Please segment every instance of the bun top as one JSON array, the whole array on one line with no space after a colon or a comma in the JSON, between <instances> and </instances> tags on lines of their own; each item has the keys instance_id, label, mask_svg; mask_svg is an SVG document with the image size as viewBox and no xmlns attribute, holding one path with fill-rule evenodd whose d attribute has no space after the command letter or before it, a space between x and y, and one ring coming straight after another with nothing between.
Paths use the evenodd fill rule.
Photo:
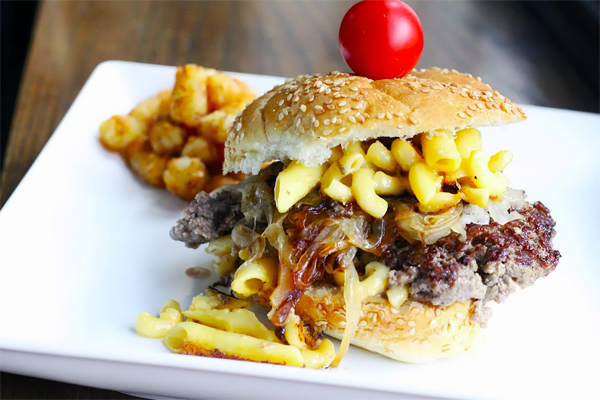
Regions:
<instances>
[{"instance_id":1,"label":"bun top","mask_svg":"<svg viewBox=\"0 0 600 400\"><path fill-rule=\"evenodd\" d=\"M331 149L339 145L345 146L351 142L386 137L410 138L420 133L443 129L455 130L470 127L496 125L524 120L526 115L518 106L484 83L478 78L452 70L432 68L424 70L416 70L401 79L373 80L363 77L338 72L322 75L300 76L274 88L253 102L238 116L229 132L225 147L224 172L258 173L263 162L275 160L296 160L306 165L318 165L327 161L331 154Z\"/></svg>"}]
</instances>

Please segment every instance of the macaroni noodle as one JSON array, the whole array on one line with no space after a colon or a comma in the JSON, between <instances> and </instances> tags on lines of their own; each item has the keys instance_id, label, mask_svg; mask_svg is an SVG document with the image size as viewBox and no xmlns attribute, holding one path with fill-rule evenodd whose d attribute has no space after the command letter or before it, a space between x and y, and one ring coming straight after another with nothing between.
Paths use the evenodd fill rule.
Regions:
<instances>
[{"instance_id":1,"label":"macaroni noodle","mask_svg":"<svg viewBox=\"0 0 600 400\"><path fill-rule=\"evenodd\" d=\"M275 197L277 209L280 213L286 212L298 201L308 194L319 182L325 170L325 165L310 167L305 166L293 160L289 166L278 175L275 186Z\"/></svg>"},{"instance_id":2,"label":"macaroni noodle","mask_svg":"<svg viewBox=\"0 0 600 400\"><path fill-rule=\"evenodd\" d=\"M388 205L387 201L377 195L375 191L374 178L374 173L370 169L362 168L353 174L352 189L352 193L356 201L363 210L376 218L381 218L387 212Z\"/></svg>"},{"instance_id":3,"label":"macaroni noodle","mask_svg":"<svg viewBox=\"0 0 600 400\"><path fill-rule=\"evenodd\" d=\"M173 300L168 300L160 311L158 319L146 312L139 314L135 323L135 330L139 335L152 338L162 338L166 336L169 330L179 322L183 321L183 317L181 311L179 303Z\"/></svg>"},{"instance_id":4,"label":"macaroni noodle","mask_svg":"<svg viewBox=\"0 0 600 400\"><path fill-rule=\"evenodd\" d=\"M481 134L476 128L466 128L453 133L449 129L420 134L421 147L416 147L405 139L394 139L389 150L381 141L372 141L365 154L362 142L351 142L345 150L340 146L333 149L329 162L321 166L307 167L294 161L278 175L275 190L277 209L284 213L319 183L324 194L346 205L354 199L365 212L376 218L382 218L388 210L387 201L379 196L398 196L407 191L417 198L419 211L426 213L434 213L446 210L458 204L462 200L485 208L490 198L498 197L506 190L508 182L502 172L512 160L512 153L503 150L490 157L481 148Z\"/></svg>"}]
</instances>

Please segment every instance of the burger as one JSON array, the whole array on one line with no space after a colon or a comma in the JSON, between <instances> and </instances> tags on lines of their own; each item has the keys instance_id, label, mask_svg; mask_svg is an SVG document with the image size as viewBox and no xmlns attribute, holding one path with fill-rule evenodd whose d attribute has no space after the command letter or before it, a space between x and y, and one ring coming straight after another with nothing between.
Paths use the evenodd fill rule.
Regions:
<instances>
[{"instance_id":1,"label":"burger","mask_svg":"<svg viewBox=\"0 0 600 400\"><path fill-rule=\"evenodd\" d=\"M217 255L216 268L229 279L234 296L252 297L269 310L268 317L281 341L286 342L285 327L290 318L299 318L309 330L342 339L335 366L350 344L405 362L426 362L470 349L490 316L490 303L500 303L518 288L525 288L555 269L561 254L552 247L555 223L544 204L527 202L523 191L510 188L503 171L513 157L507 150L490 155L482 148L479 127L525 121L524 111L478 78L452 70L433 68L413 72L400 79L373 80L340 72L298 77L272 89L249 105L237 118L229 132L225 148L224 173L237 172L252 174L243 181L210 193L200 192L171 231L171 237L193 248L208 243L208 251ZM271 279L241 273L257 263L271 267ZM235 283L243 278L245 291Z\"/></svg>"}]
</instances>

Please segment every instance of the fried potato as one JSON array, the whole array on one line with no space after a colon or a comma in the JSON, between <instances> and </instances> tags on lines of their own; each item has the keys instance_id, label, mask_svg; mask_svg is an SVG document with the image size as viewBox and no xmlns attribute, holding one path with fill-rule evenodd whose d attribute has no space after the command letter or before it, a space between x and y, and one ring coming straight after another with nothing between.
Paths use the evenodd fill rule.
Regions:
<instances>
[{"instance_id":1,"label":"fried potato","mask_svg":"<svg viewBox=\"0 0 600 400\"><path fill-rule=\"evenodd\" d=\"M207 182L209 177L204 164L199 158L195 157L185 157L173 158L168 163L167 168L164 172L163 177L166 188L181 198L189 201L193 200L197 193L201 191Z\"/></svg>"},{"instance_id":2,"label":"fried potato","mask_svg":"<svg viewBox=\"0 0 600 400\"><path fill-rule=\"evenodd\" d=\"M202 136L212 141L223 144L226 140L228 131L232 125L236 117L246 106L242 103L237 103L235 104L231 104L219 110L217 110L201 118L198 128Z\"/></svg>"},{"instance_id":3,"label":"fried potato","mask_svg":"<svg viewBox=\"0 0 600 400\"><path fill-rule=\"evenodd\" d=\"M156 154L163 156L173 156L178 155L182 148L187 137L187 131L183 128L170 122L165 120L161 120L154 123L150 129L148 136L153 150Z\"/></svg>"},{"instance_id":4,"label":"fried potato","mask_svg":"<svg viewBox=\"0 0 600 400\"><path fill-rule=\"evenodd\" d=\"M219 161L221 158L218 150L213 143L209 142L204 137L190 136L187 141L181 152L182 156L194 157L198 157L205 163L211 163Z\"/></svg>"},{"instance_id":5,"label":"fried potato","mask_svg":"<svg viewBox=\"0 0 600 400\"><path fill-rule=\"evenodd\" d=\"M166 90L138 103L128 115L111 117L100 125L100 140L103 146L109 150L119 152L137 175L155 187L168 189L183 199L190 200L204 187L210 191L227 184L237 183L245 178L244 174L222 176L222 165L224 158L224 143L235 118L257 95L246 83L218 71L193 64L188 64L177 69L173 90Z\"/></svg>"},{"instance_id":6,"label":"fried potato","mask_svg":"<svg viewBox=\"0 0 600 400\"><path fill-rule=\"evenodd\" d=\"M167 167L168 157L160 156L152 152L151 144L147 141L136 143L127 147L126 153L126 157L131 168L135 172L143 179L153 186L160 188L164 188L163 174Z\"/></svg>"},{"instance_id":7,"label":"fried potato","mask_svg":"<svg viewBox=\"0 0 600 400\"><path fill-rule=\"evenodd\" d=\"M217 71L192 64L189 64L177 69L175 85L173 89L171 103L170 116L173 121L190 126L197 126L201 117L208 113L207 87L207 78Z\"/></svg>"},{"instance_id":8,"label":"fried potato","mask_svg":"<svg viewBox=\"0 0 600 400\"><path fill-rule=\"evenodd\" d=\"M206 84L207 90L208 108L210 112L225 107L230 104L243 104L244 106L252 101L256 98L256 95L250 87L245 83L230 76L223 73L217 73L207 78Z\"/></svg>"},{"instance_id":9,"label":"fried potato","mask_svg":"<svg viewBox=\"0 0 600 400\"><path fill-rule=\"evenodd\" d=\"M122 152L132 143L138 141L143 140L146 131L146 127L143 122L129 115L123 116L114 116L109 119L102 122L99 129L100 135L100 141L104 147L111 151Z\"/></svg>"},{"instance_id":10,"label":"fried potato","mask_svg":"<svg viewBox=\"0 0 600 400\"><path fill-rule=\"evenodd\" d=\"M216 175L211 177L210 181L207 184L203 189L205 192L209 193L217 189L222 186L226 185L233 184L240 182L241 181L230 176L225 175Z\"/></svg>"},{"instance_id":11,"label":"fried potato","mask_svg":"<svg viewBox=\"0 0 600 400\"><path fill-rule=\"evenodd\" d=\"M171 90L165 90L154 96L140 102L135 107L129 114L130 115L146 123L148 127L155 121L168 116L170 110L171 96Z\"/></svg>"}]
</instances>

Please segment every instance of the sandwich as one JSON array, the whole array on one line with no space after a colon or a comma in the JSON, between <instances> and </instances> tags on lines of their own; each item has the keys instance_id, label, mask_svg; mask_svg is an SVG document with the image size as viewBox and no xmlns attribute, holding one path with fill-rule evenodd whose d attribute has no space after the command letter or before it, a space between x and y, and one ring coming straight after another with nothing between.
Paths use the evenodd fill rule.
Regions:
<instances>
[{"instance_id":1,"label":"sandwich","mask_svg":"<svg viewBox=\"0 0 600 400\"><path fill-rule=\"evenodd\" d=\"M477 340L490 315L490 303L500 303L518 288L526 288L555 269L561 254L552 248L555 222L542 202L525 202L525 192L510 188L503 171L513 158L508 150L489 155L482 147L479 127L500 125L526 120L523 110L476 77L451 70L434 68L413 71L401 79L374 80L341 72L298 77L272 89L250 104L235 120L225 144L224 173L252 174L239 184L226 186L212 193L200 192L171 231L171 237L193 248L208 243L208 251L216 255L216 269L228 279L233 296L252 299L269 310L268 316L281 343L291 342L285 331L291 318L301 321L306 331L341 339L340 349L331 365L337 365L350 344L405 362L426 362L468 350Z\"/></svg>"}]
</instances>

